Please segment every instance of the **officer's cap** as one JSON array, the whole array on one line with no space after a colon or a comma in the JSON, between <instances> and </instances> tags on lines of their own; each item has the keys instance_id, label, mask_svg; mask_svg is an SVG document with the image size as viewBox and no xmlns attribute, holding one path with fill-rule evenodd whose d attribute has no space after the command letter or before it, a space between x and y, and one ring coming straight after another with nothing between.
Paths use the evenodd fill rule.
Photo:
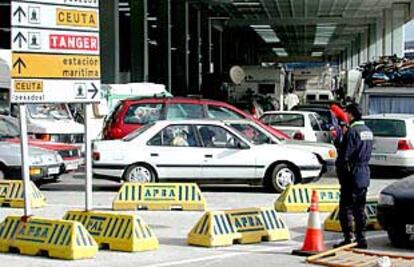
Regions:
<instances>
[{"instance_id":1,"label":"officer's cap","mask_svg":"<svg viewBox=\"0 0 414 267\"><path fill-rule=\"evenodd\" d=\"M358 104L354 103L350 103L352 104L348 104L345 108L345 111L351 114L352 114L355 119L360 119L362 116L362 112Z\"/></svg>"}]
</instances>

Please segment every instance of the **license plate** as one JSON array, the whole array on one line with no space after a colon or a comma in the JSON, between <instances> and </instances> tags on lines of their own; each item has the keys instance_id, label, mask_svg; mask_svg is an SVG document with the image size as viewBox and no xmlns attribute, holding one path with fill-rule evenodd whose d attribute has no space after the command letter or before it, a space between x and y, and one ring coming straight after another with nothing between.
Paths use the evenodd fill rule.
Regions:
<instances>
[{"instance_id":1,"label":"license plate","mask_svg":"<svg viewBox=\"0 0 414 267\"><path fill-rule=\"evenodd\" d=\"M408 234L413 235L414 233L414 224L407 224L406 227L406 234Z\"/></svg>"},{"instance_id":2,"label":"license plate","mask_svg":"<svg viewBox=\"0 0 414 267\"><path fill-rule=\"evenodd\" d=\"M49 175L58 174L60 172L60 168L58 167L53 167L55 168L50 168L48 169L48 173Z\"/></svg>"},{"instance_id":3,"label":"license plate","mask_svg":"<svg viewBox=\"0 0 414 267\"><path fill-rule=\"evenodd\" d=\"M386 161L387 160L387 156L377 155L373 155L373 158L376 160Z\"/></svg>"},{"instance_id":4,"label":"license plate","mask_svg":"<svg viewBox=\"0 0 414 267\"><path fill-rule=\"evenodd\" d=\"M78 169L78 164L76 163L69 163L67 164L66 165L66 170L74 170Z\"/></svg>"}]
</instances>

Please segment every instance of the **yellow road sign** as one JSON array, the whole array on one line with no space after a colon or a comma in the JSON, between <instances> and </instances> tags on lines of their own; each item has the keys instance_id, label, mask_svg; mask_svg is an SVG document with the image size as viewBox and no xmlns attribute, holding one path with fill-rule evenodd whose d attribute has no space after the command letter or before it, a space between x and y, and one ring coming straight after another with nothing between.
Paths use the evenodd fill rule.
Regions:
<instances>
[{"instance_id":1,"label":"yellow road sign","mask_svg":"<svg viewBox=\"0 0 414 267\"><path fill-rule=\"evenodd\" d=\"M59 25L69 26L86 27L93 27L97 28L98 26L98 22L97 11L90 11L71 9L57 9L56 12L56 24Z\"/></svg>"},{"instance_id":2,"label":"yellow road sign","mask_svg":"<svg viewBox=\"0 0 414 267\"><path fill-rule=\"evenodd\" d=\"M35 78L39 79L46 78L73 79L100 79L100 59L99 55L94 56L78 55L30 54L32 53L13 53L12 58L12 78Z\"/></svg>"},{"instance_id":3,"label":"yellow road sign","mask_svg":"<svg viewBox=\"0 0 414 267\"><path fill-rule=\"evenodd\" d=\"M39 93L43 92L43 81L35 80L16 80L14 84L14 91L20 93L28 93L26 92L35 93Z\"/></svg>"}]
</instances>

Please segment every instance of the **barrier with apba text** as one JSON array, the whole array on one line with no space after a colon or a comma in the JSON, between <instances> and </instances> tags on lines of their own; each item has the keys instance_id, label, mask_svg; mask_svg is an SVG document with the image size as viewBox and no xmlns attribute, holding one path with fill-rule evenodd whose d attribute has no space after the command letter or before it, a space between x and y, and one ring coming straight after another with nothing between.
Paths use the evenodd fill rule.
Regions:
<instances>
[{"instance_id":1,"label":"barrier with apba text","mask_svg":"<svg viewBox=\"0 0 414 267\"><path fill-rule=\"evenodd\" d=\"M366 226L368 230L380 230L382 229L377 219L377 212L378 198L372 197L371 197L367 199L365 210L367 221L367 222ZM324 223L324 230L329 231L340 232L342 231L339 219L339 207L337 206L335 210L327 217Z\"/></svg>"},{"instance_id":2,"label":"barrier with apba text","mask_svg":"<svg viewBox=\"0 0 414 267\"><path fill-rule=\"evenodd\" d=\"M69 260L90 258L94 257L98 249L98 246L92 237L80 223L72 221L47 219L31 217L8 216L0 225L0 252L18 252L25 255L46 255L49 257Z\"/></svg>"},{"instance_id":3,"label":"barrier with apba text","mask_svg":"<svg viewBox=\"0 0 414 267\"><path fill-rule=\"evenodd\" d=\"M0 206L4 207L19 208L24 208L24 186L23 181L17 180L11 180L9 181L0 181ZM46 204L46 198L36 186L30 180L29 189L30 187L29 194L31 201L31 208L37 208L44 207Z\"/></svg>"},{"instance_id":4,"label":"barrier with apba text","mask_svg":"<svg viewBox=\"0 0 414 267\"><path fill-rule=\"evenodd\" d=\"M207 247L228 246L237 243L245 244L248 243L258 243L263 240L267 241L286 240L290 239L289 231L283 219L277 213L273 208L247 208L246 209L211 211L205 213L199 220L190 232L187 240L188 244Z\"/></svg>"},{"instance_id":5,"label":"barrier with apba text","mask_svg":"<svg viewBox=\"0 0 414 267\"><path fill-rule=\"evenodd\" d=\"M139 209L146 210L181 210L204 211L206 207L206 202L197 184L193 183L124 183L113 202L113 210L132 210Z\"/></svg>"},{"instance_id":6,"label":"barrier with apba text","mask_svg":"<svg viewBox=\"0 0 414 267\"><path fill-rule=\"evenodd\" d=\"M118 214L106 212L88 211L68 211L64 217L65 220L70 220L77 221L83 224L99 245L102 248L108 248L109 250L133 252L152 250L157 249L159 245L158 240L150 228L139 216L126 214Z\"/></svg>"},{"instance_id":7,"label":"barrier with apba text","mask_svg":"<svg viewBox=\"0 0 414 267\"><path fill-rule=\"evenodd\" d=\"M307 212L310 206L311 202L312 191L314 190L317 192L319 201L319 212L330 212L334 210L339 203L340 195L340 189L339 185L315 185L307 184L305 185L289 185L283 193L279 197L275 202L275 209L280 212Z\"/></svg>"}]
</instances>

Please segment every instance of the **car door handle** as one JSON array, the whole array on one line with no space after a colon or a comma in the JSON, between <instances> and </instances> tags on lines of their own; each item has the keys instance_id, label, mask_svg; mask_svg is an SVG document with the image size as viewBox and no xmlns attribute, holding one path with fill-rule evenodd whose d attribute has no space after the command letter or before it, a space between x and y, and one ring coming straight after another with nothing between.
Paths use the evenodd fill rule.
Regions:
<instances>
[{"instance_id":1,"label":"car door handle","mask_svg":"<svg viewBox=\"0 0 414 267\"><path fill-rule=\"evenodd\" d=\"M153 157L157 157L160 155L157 153L151 153L150 156Z\"/></svg>"},{"instance_id":2,"label":"car door handle","mask_svg":"<svg viewBox=\"0 0 414 267\"><path fill-rule=\"evenodd\" d=\"M204 158L213 158L213 155L209 154L204 156L206 157Z\"/></svg>"}]
</instances>

